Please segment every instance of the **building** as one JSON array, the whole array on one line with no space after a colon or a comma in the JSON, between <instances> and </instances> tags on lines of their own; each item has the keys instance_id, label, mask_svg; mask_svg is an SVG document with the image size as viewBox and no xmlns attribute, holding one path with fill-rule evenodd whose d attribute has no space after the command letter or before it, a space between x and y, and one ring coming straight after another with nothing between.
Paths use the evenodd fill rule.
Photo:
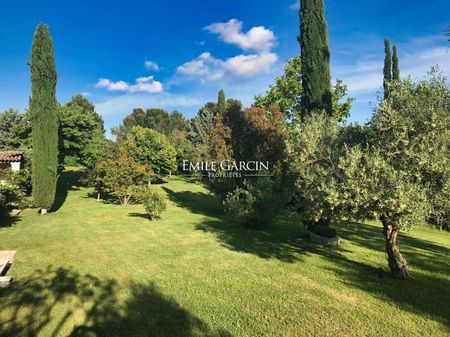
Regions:
<instances>
[{"instance_id":1,"label":"building","mask_svg":"<svg viewBox=\"0 0 450 337\"><path fill-rule=\"evenodd\" d=\"M24 154L22 151L0 151L0 170L2 170L8 168L15 172L20 171L23 160Z\"/></svg>"}]
</instances>

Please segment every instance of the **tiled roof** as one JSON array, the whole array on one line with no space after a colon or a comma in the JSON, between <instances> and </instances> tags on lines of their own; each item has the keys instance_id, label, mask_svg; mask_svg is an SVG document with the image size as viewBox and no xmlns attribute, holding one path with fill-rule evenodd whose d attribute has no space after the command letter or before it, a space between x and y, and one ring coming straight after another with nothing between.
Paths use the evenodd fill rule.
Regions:
<instances>
[{"instance_id":1,"label":"tiled roof","mask_svg":"<svg viewBox=\"0 0 450 337\"><path fill-rule=\"evenodd\" d=\"M0 151L0 163L5 163L16 162L21 161L23 154L23 152L19 151Z\"/></svg>"}]
</instances>

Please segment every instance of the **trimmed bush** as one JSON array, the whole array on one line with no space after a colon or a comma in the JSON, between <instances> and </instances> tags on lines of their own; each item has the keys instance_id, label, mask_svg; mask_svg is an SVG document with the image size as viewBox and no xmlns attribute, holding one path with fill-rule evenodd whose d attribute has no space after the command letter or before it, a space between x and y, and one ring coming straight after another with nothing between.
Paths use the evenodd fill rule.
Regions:
<instances>
[{"instance_id":1,"label":"trimmed bush","mask_svg":"<svg viewBox=\"0 0 450 337\"><path fill-rule=\"evenodd\" d=\"M163 212L165 211L167 206L166 199L164 196L157 192L152 190L149 190L143 198L142 201L145 209L149 216L150 220L154 220L160 217Z\"/></svg>"}]
</instances>

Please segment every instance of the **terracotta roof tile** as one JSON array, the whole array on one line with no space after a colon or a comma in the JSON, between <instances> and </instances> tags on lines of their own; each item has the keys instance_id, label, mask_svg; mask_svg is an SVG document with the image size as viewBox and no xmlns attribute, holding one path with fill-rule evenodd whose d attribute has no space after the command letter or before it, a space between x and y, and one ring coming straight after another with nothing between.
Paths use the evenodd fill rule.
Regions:
<instances>
[{"instance_id":1,"label":"terracotta roof tile","mask_svg":"<svg viewBox=\"0 0 450 337\"><path fill-rule=\"evenodd\" d=\"M0 162L5 163L16 162L21 161L23 154L23 152L19 151L0 151Z\"/></svg>"}]
</instances>

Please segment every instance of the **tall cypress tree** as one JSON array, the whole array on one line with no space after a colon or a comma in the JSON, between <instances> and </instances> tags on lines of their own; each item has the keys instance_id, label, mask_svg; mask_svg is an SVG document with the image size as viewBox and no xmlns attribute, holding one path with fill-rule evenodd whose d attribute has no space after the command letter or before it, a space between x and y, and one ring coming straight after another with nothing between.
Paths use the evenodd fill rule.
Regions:
<instances>
[{"instance_id":1,"label":"tall cypress tree","mask_svg":"<svg viewBox=\"0 0 450 337\"><path fill-rule=\"evenodd\" d=\"M383 78L384 98L387 99L388 97L388 86L392 79L391 66L392 62L390 46L390 43L388 39L385 39L384 43L385 45L385 52L384 67L383 72L384 76Z\"/></svg>"},{"instance_id":2,"label":"tall cypress tree","mask_svg":"<svg viewBox=\"0 0 450 337\"><path fill-rule=\"evenodd\" d=\"M33 173L32 177L33 189L33 201L34 205L40 208L42 214L46 213L49 208L53 205L56 192L58 161L58 122L56 92L56 84L57 76L55 68L54 53L54 49L48 26L39 24L35 32L31 52L31 61L30 65L31 71L32 92L30 102L30 110L32 122Z\"/></svg>"},{"instance_id":3,"label":"tall cypress tree","mask_svg":"<svg viewBox=\"0 0 450 337\"><path fill-rule=\"evenodd\" d=\"M331 76L330 75L330 53L328 43L328 34L327 25L324 14L324 4L323 0L300 0L300 33L299 40L301 47L301 54L302 84L304 92L304 96L302 100L302 117L317 109L324 110L331 115L332 111Z\"/></svg>"},{"instance_id":4,"label":"tall cypress tree","mask_svg":"<svg viewBox=\"0 0 450 337\"><path fill-rule=\"evenodd\" d=\"M396 45L393 45L392 65L392 80L398 81L399 79L400 81L400 75L399 62L397 54L397 49Z\"/></svg>"},{"instance_id":5,"label":"tall cypress tree","mask_svg":"<svg viewBox=\"0 0 450 337\"><path fill-rule=\"evenodd\" d=\"M220 90L218 94L217 111L217 113L223 116L225 114L226 108L226 103L224 90Z\"/></svg>"}]
</instances>

